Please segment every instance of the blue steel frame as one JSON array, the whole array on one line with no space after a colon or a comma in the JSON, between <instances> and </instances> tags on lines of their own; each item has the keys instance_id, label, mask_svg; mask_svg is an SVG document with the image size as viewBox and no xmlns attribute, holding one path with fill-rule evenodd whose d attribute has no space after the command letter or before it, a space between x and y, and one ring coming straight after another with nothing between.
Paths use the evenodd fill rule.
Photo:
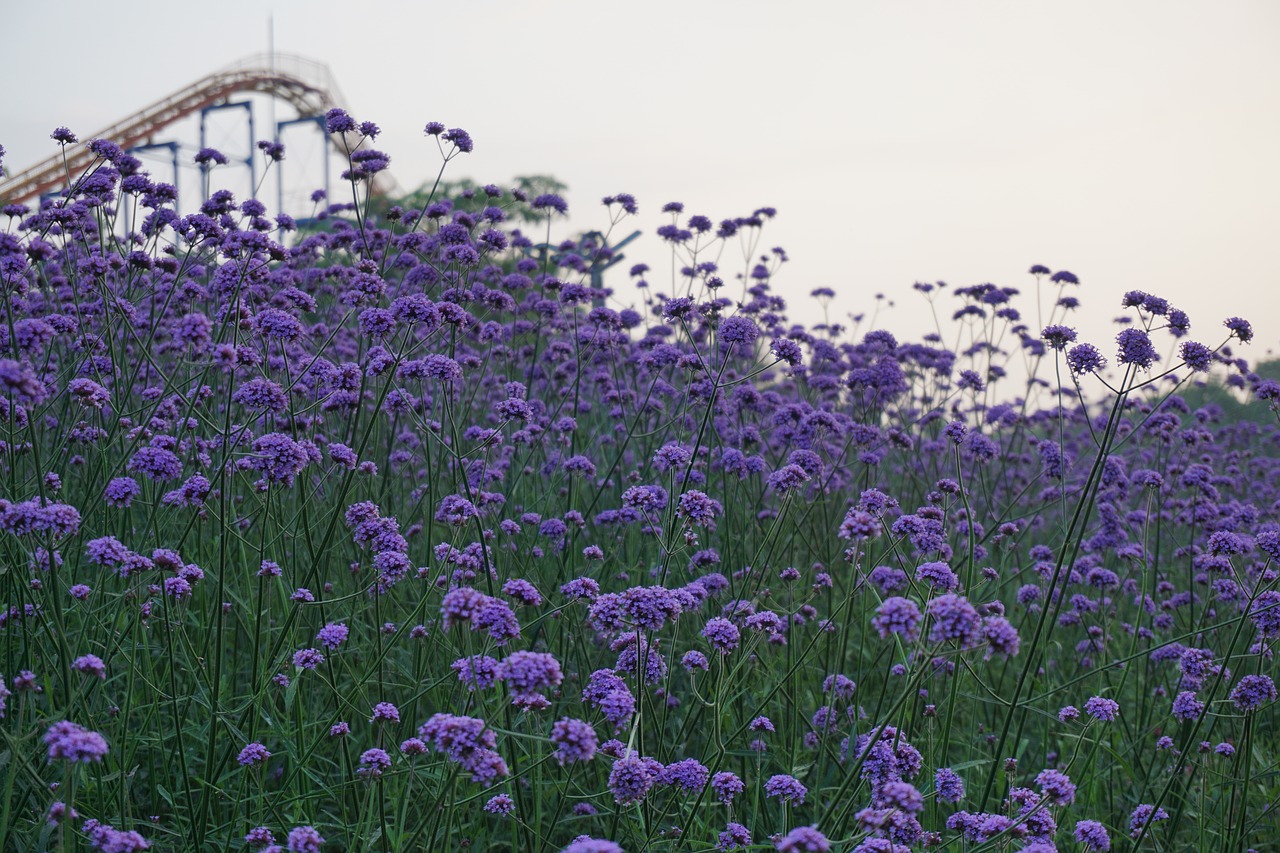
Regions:
<instances>
[{"instance_id":1,"label":"blue steel frame","mask_svg":"<svg viewBox=\"0 0 1280 853\"><path fill-rule=\"evenodd\" d=\"M206 107L200 110L200 139L199 146L202 150L207 147L207 129L206 125L208 115L216 111L228 109L244 109L247 115L248 127L248 155L244 158L231 158L234 162L246 164L250 171L250 183L251 191L256 195L257 186L254 154L255 148L255 126L252 105L249 100L229 102ZM202 191L207 200L208 193L207 166Z\"/></svg>"}]
</instances>

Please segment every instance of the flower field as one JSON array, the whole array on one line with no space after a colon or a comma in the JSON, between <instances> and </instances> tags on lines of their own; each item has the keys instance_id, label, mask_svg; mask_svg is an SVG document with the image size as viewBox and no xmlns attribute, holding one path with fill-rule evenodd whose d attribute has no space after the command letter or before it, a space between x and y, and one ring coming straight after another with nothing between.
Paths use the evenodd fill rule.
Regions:
<instances>
[{"instance_id":1,"label":"flower field","mask_svg":"<svg viewBox=\"0 0 1280 853\"><path fill-rule=\"evenodd\" d=\"M109 140L88 142L98 159L62 196L0 215L0 850L29 851L716 851L1263 851L1280 849L1280 742L1274 657L1280 626L1280 432L1196 397L1206 380L1263 412L1280 401L1280 387L1242 357L1255 332L1244 318L1191 318L1159 294L1128 292L1115 341L1080 341L1073 323L1089 291L1074 274L1036 265L1017 286L917 284L913 294L938 330L912 342L877 327L793 323L780 292L804 292L769 236L774 209L717 221L670 202L647 259L600 274L638 201L626 193L604 199L596 235L563 234L564 198L489 185L408 210L371 203L366 187L390 159L376 149L377 126L331 110L327 127L348 153L347 187L303 223L217 190L196 211L178 215L174 191ZM433 122L424 129L445 173L476 147L467 132ZM222 155L210 149L196 157L215 188ZM258 144L267 168L288 155L277 142ZM85 144L59 127L56 145Z\"/></svg>"}]
</instances>

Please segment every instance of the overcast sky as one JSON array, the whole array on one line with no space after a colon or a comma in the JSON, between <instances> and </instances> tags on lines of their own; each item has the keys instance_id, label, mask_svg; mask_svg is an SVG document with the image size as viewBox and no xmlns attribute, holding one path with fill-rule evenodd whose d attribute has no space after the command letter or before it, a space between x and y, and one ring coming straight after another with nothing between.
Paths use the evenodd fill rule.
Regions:
<instances>
[{"instance_id":1,"label":"overcast sky","mask_svg":"<svg viewBox=\"0 0 1280 853\"><path fill-rule=\"evenodd\" d=\"M1216 345L1224 316L1251 318L1260 338L1247 354L1260 357L1280 340L1280 4L1272 0L1050 2L701 2L690 0L353 4L328 0L225 0L205 6L143 2L113 5L64 0L55 4L7 3L0 35L0 137L9 170L22 168L53 151L48 132L65 123L84 137L218 67L267 47L267 14L274 14L276 49L327 61L357 118L379 122L398 182L409 188L435 174L439 156L421 133L428 119L465 127L477 141L474 153L449 165L455 175L502 183L518 174L547 173L568 183L572 217L560 235L605 223L599 197L622 191L637 195L643 211L636 224L651 234L663 203L676 200L717 220L770 204L780 211L763 238L793 258L776 284L804 320L820 316L806 296L816 286L837 290L833 314L870 311L878 291L898 302L879 324L906 336L928 328L909 286L917 280L1028 286L1031 263L1077 272L1086 309L1073 322L1109 353L1121 292L1138 287L1165 296L1192 314L1192 336ZM663 260L656 238L648 237L628 260Z\"/></svg>"}]
</instances>

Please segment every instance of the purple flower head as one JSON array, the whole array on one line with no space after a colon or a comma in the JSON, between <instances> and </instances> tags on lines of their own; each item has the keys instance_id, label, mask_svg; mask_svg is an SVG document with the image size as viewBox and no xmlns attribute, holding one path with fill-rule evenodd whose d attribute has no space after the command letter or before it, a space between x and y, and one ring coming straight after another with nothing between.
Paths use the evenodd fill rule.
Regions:
<instances>
[{"instance_id":1,"label":"purple flower head","mask_svg":"<svg viewBox=\"0 0 1280 853\"><path fill-rule=\"evenodd\" d=\"M540 692L559 686L564 677L559 663L554 656L548 653L518 651L511 654L498 665L498 677L508 685L512 698L512 703L520 707L532 708L545 707L546 699Z\"/></svg>"},{"instance_id":2,"label":"purple flower head","mask_svg":"<svg viewBox=\"0 0 1280 853\"><path fill-rule=\"evenodd\" d=\"M726 851L734 850L749 847L752 842L751 834L747 827L735 822L729 822L724 830L719 833L716 849Z\"/></svg>"},{"instance_id":3,"label":"purple flower head","mask_svg":"<svg viewBox=\"0 0 1280 853\"><path fill-rule=\"evenodd\" d=\"M330 650L336 650L347 638L349 634L349 628L343 623L328 623L316 634L316 640Z\"/></svg>"},{"instance_id":4,"label":"purple flower head","mask_svg":"<svg viewBox=\"0 0 1280 853\"><path fill-rule=\"evenodd\" d=\"M803 804L808 792L807 788L798 780L792 776L784 774L778 774L770 777L766 782L764 788L766 796L779 799L784 802L799 805Z\"/></svg>"},{"instance_id":5,"label":"purple flower head","mask_svg":"<svg viewBox=\"0 0 1280 853\"><path fill-rule=\"evenodd\" d=\"M706 624L700 633L714 649L722 654L728 654L737 648L740 640L740 632L736 625L728 619L721 617L713 617Z\"/></svg>"},{"instance_id":6,"label":"purple flower head","mask_svg":"<svg viewBox=\"0 0 1280 853\"><path fill-rule=\"evenodd\" d=\"M1246 675L1236 684L1231 693L1231 700L1240 711L1245 712L1255 711L1277 699L1277 688L1272 678L1266 675Z\"/></svg>"},{"instance_id":7,"label":"purple flower head","mask_svg":"<svg viewBox=\"0 0 1280 853\"><path fill-rule=\"evenodd\" d=\"M1114 720L1119 711L1119 704L1113 700L1096 696L1089 699L1085 705L1085 712L1099 721L1109 722Z\"/></svg>"},{"instance_id":8,"label":"purple flower head","mask_svg":"<svg viewBox=\"0 0 1280 853\"><path fill-rule=\"evenodd\" d=\"M654 783L656 774L647 762L633 752L615 761L608 778L609 787L619 805L628 805L642 801Z\"/></svg>"},{"instance_id":9,"label":"purple flower head","mask_svg":"<svg viewBox=\"0 0 1280 853\"><path fill-rule=\"evenodd\" d=\"M1086 375L1098 372L1106 365L1106 360L1093 344L1081 343L1071 348L1067 354L1067 363L1070 370L1076 375Z\"/></svg>"},{"instance_id":10,"label":"purple flower head","mask_svg":"<svg viewBox=\"0 0 1280 853\"><path fill-rule=\"evenodd\" d=\"M1159 357L1158 353L1148 334L1141 329L1130 327L1122 330L1117 336L1117 341L1119 345L1117 360L1120 364L1128 364L1144 370L1148 369Z\"/></svg>"},{"instance_id":11,"label":"purple flower head","mask_svg":"<svg viewBox=\"0 0 1280 853\"><path fill-rule=\"evenodd\" d=\"M1104 825L1096 821L1090 820L1082 820L1077 823L1073 834L1076 840L1088 851L1108 851L1111 847L1110 837Z\"/></svg>"},{"instance_id":12,"label":"purple flower head","mask_svg":"<svg viewBox=\"0 0 1280 853\"><path fill-rule=\"evenodd\" d=\"M106 667L102 659L95 655L89 654L76 658L71 665L73 670L105 680L106 674Z\"/></svg>"},{"instance_id":13,"label":"purple flower head","mask_svg":"<svg viewBox=\"0 0 1280 853\"><path fill-rule=\"evenodd\" d=\"M711 786L718 800L725 805L730 805L735 797L745 791L745 784L738 776L730 772L723 771L715 774L711 779Z\"/></svg>"},{"instance_id":14,"label":"purple flower head","mask_svg":"<svg viewBox=\"0 0 1280 853\"><path fill-rule=\"evenodd\" d=\"M935 788L939 801L952 804L962 801L965 796L965 788L962 778L950 768L939 768L935 774Z\"/></svg>"},{"instance_id":15,"label":"purple flower head","mask_svg":"<svg viewBox=\"0 0 1280 853\"><path fill-rule=\"evenodd\" d=\"M935 590L953 591L959 588L960 582L958 577L946 562L933 562L925 563L916 568L915 579L919 582L930 584Z\"/></svg>"},{"instance_id":16,"label":"purple flower head","mask_svg":"<svg viewBox=\"0 0 1280 853\"><path fill-rule=\"evenodd\" d=\"M470 153L474 151L474 143L472 138L467 131L460 128L452 128L440 134L442 140L452 143L457 152ZM431 123L427 127L430 134Z\"/></svg>"},{"instance_id":17,"label":"purple flower head","mask_svg":"<svg viewBox=\"0 0 1280 853\"><path fill-rule=\"evenodd\" d=\"M486 689L498 681L499 662L492 657L484 656L472 656L457 659L451 664L451 668L458 673L459 681L466 685L469 691L481 690Z\"/></svg>"},{"instance_id":18,"label":"purple flower head","mask_svg":"<svg viewBox=\"0 0 1280 853\"><path fill-rule=\"evenodd\" d=\"M313 648L304 648L295 652L292 658L292 662L294 666L300 669L304 669L315 670L325 659L325 655L318 650Z\"/></svg>"},{"instance_id":19,"label":"purple flower head","mask_svg":"<svg viewBox=\"0 0 1280 853\"><path fill-rule=\"evenodd\" d=\"M898 634L907 642L913 642L918 638L922 619L921 611L914 601L901 597L892 597L885 600L877 609L871 623L881 638L887 638L892 634Z\"/></svg>"},{"instance_id":20,"label":"purple flower head","mask_svg":"<svg viewBox=\"0 0 1280 853\"><path fill-rule=\"evenodd\" d=\"M677 514L686 519L692 524L704 527L709 527L713 525L715 517L723 513L722 505L699 490L691 490L681 495L678 503Z\"/></svg>"},{"instance_id":21,"label":"purple flower head","mask_svg":"<svg viewBox=\"0 0 1280 853\"><path fill-rule=\"evenodd\" d=\"M344 110L336 107L329 110L326 114L326 129L329 134L355 132L357 128L357 122Z\"/></svg>"},{"instance_id":22,"label":"purple flower head","mask_svg":"<svg viewBox=\"0 0 1280 853\"><path fill-rule=\"evenodd\" d=\"M65 720L53 724L46 732L42 739L48 748L47 754L50 761L61 759L71 762L81 762L102 761L108 751L108 744L100 734L87 730L80 726Z\"/></svg>"},{"instance_id":23,"label":"purple flower head","mask_svg":"<svg viewBox=\"0 0 1280 853\"><path fill-rule=\"evenodd\" d=\"M953 641L966 648L978 644L982 637L982 620L976 609L962 596L947 593L930 600L926 609L932 621L929 633L929 641L935 643Z\"/></svg>"},{"instance_id":24,"label":"purple flower head","mask_svg":"<svg viewBox=\"0 0 1280 853\"><path fill-rule=\"evenodd\" d=\"M692 673L696 670L709 671L710 664L706 656L701 652L692 650L685 653L682 657L681 664L688 672Z\"/></svg>"},{"instance_id":25,"label":"purple flower head","mask_svg":"<svg viewBox=\"0 0 1280 853\"><path fill-rule=\"evenodd\" d=\"M706 786L710 778L710 770L695 759L690 758L666 765L659 775L657 781L680 789L684 794L696 793Z\"/></svg>"},{"instance_id":26,"label":"purple flower head","mask_svg":"<svg viewBox=\"0 0 1280 853\"><path fill-rule=\"evenodd\" d=\"M1139 804L1131 814L1129 824L1131 837L1136 838L1143 834L1148 825L1159 821L1168 820L1170 815L1164 808L1157 808L1151 804Z\"/></svg>"},{"instance_id":27,"label":"purple flower head","mask_svg":"<svg viewBox=\"0 0 1280 853\"><path fill-rule=\"evenodd\" d=\"M271 754L262 743L255 742L251 742L244 747L240 752L237 758L237 762L243 766L251 766L263 763L269 758Z\"/></svg>"},{"instance_id":28,"label":"purple flower head","mask_svg":"<svg viewBox=\"0 0 1280 853\"><path fill-rule=\"evenodd\" d=\"M505 794L500 794L488 800L484 806L484 810L490 813L502 816L507 816L513 813L515 808L515 804L511 797Z\"/></svg>"},{"instance_id":29,"label":"purple flower head","mask_svg":"<svg viewBox=\"0 0 1280 853\"><path fill-rule=\"evenodd\" d=\"M385 722L400 722L400 714L398 709L394 704L387 702L380 702L375 704L370 722L384 721Z\"/></svg>"},{"instance_id":30,"label":"purple flower head","mask_svg":"<svg viewBox=\"0 0 1280 853\"><path fill-rule=\"evenodd\" d=\"M565 717L553 724L550 740L556 745L555 756L560 765L580 761L591 761L597 750L598 739L594 728L584 721Z\"/></svg>"},{"instance_id":31,"label":"purple flower head","mask_svg":"<svg viewBox=\"0 0 1280 853\"><path fill-rule=\"evenodd\" d=\"M814 826L802 826L795 829L776 841L775 848L781 853L827 853L832 849L829 840Z\"/></svg>"},{"instance_id":32,"label":"purple flower head","mask_svg":"<svg viewBox=\"0 0 1280 853\"><path fill-rule=\"evenodd\" d=\"M1231 317L1224 321L1224 326L1229 329L1233 336L1245 344L1253 339L1253 331L1250 323L1242 318L1236 317Z\"/></svg>"},{"instance_id":33,"label":"purple flower head","mask_svg":"<svg viewBox=\"0 0 1280 853\"><path fill-rule=\"evenodd\" d=\"M359 766L357 770L357 775L367 778L378 777L382 775L384 771L390 768L392 764L392 759L386 751L380 748L371 748L362 753L359 759Z\"/></svg>"},{"instance_id":34,"label":"purple flower head","mask_svg":"<svg viewBox=\"0 0 1280 853\"><path fill-rule=\"evenodd\" d=\"M300 826L291 830L287 839L287 850L291 853L321 853L325 840L312 826Z\"/></svg>"},{"instance_id":35,"label":"purple flower head","mask_svg":"<svg viewBox=\"0 0 1280 853\"><path fill-rule=\"evenodd\" d=\"M1052 348L1059 351L1065 350L1068 344L1074 343L1078 337L1075 329L1062 325L1051 325L1044 328L1041 336L1046 343Z\"/></svg>"},{"instance_id":36,"label":"purple flower head","mask_svg":"<svg viewBox=\"0 0 1280 853\"><path fill-rule=\"evenodd\" d=\"M1053 769L1046 769L1037 775L1036 782L1046 799L1054 805L1066 806L1074 803L1076 792L1076 786L1065 773Z\"/></svg>"},{"instance_id":37,"label":"purple flower head","mask_svg":"<svg viewBox=\"0 0 1280 853\"><path fill-rule=\"evenodd\" d=\"M567 202L563 198L558 195L549 193L539 195L532 201L531 206L536 210L553 210L562 214L567 214L568 208Z\"/></svg>"}]
</instances>

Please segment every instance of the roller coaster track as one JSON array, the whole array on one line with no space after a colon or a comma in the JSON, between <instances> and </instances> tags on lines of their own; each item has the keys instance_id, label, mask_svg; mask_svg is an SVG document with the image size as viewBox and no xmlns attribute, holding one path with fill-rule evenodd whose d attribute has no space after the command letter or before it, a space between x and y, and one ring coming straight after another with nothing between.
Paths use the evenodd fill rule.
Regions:
<instances>
[{"instance_id":1,"label":"roller coaster track","mask_svg":"<svg viewBox=\"0 0 1280 853\"><path fill-rule=\"evenodd\" d=\"M323 115L330 108L345 104L326 65L298 56L277 53L248 57L184 87L90 137L110 140L126 150L148 143L163 129L205 108L226 102L235 94L266 94L284 101L293 107L301 118ZM73 178L93 165L97 157L83 145L75 145L58 154L11 176L0 185L0 203L24 202L67 188L69 173ZM375 191L386 191L395 185L387 176L380 175ZM330 137L335 147L339 140Z\"/></svg>"}]
</instances>

